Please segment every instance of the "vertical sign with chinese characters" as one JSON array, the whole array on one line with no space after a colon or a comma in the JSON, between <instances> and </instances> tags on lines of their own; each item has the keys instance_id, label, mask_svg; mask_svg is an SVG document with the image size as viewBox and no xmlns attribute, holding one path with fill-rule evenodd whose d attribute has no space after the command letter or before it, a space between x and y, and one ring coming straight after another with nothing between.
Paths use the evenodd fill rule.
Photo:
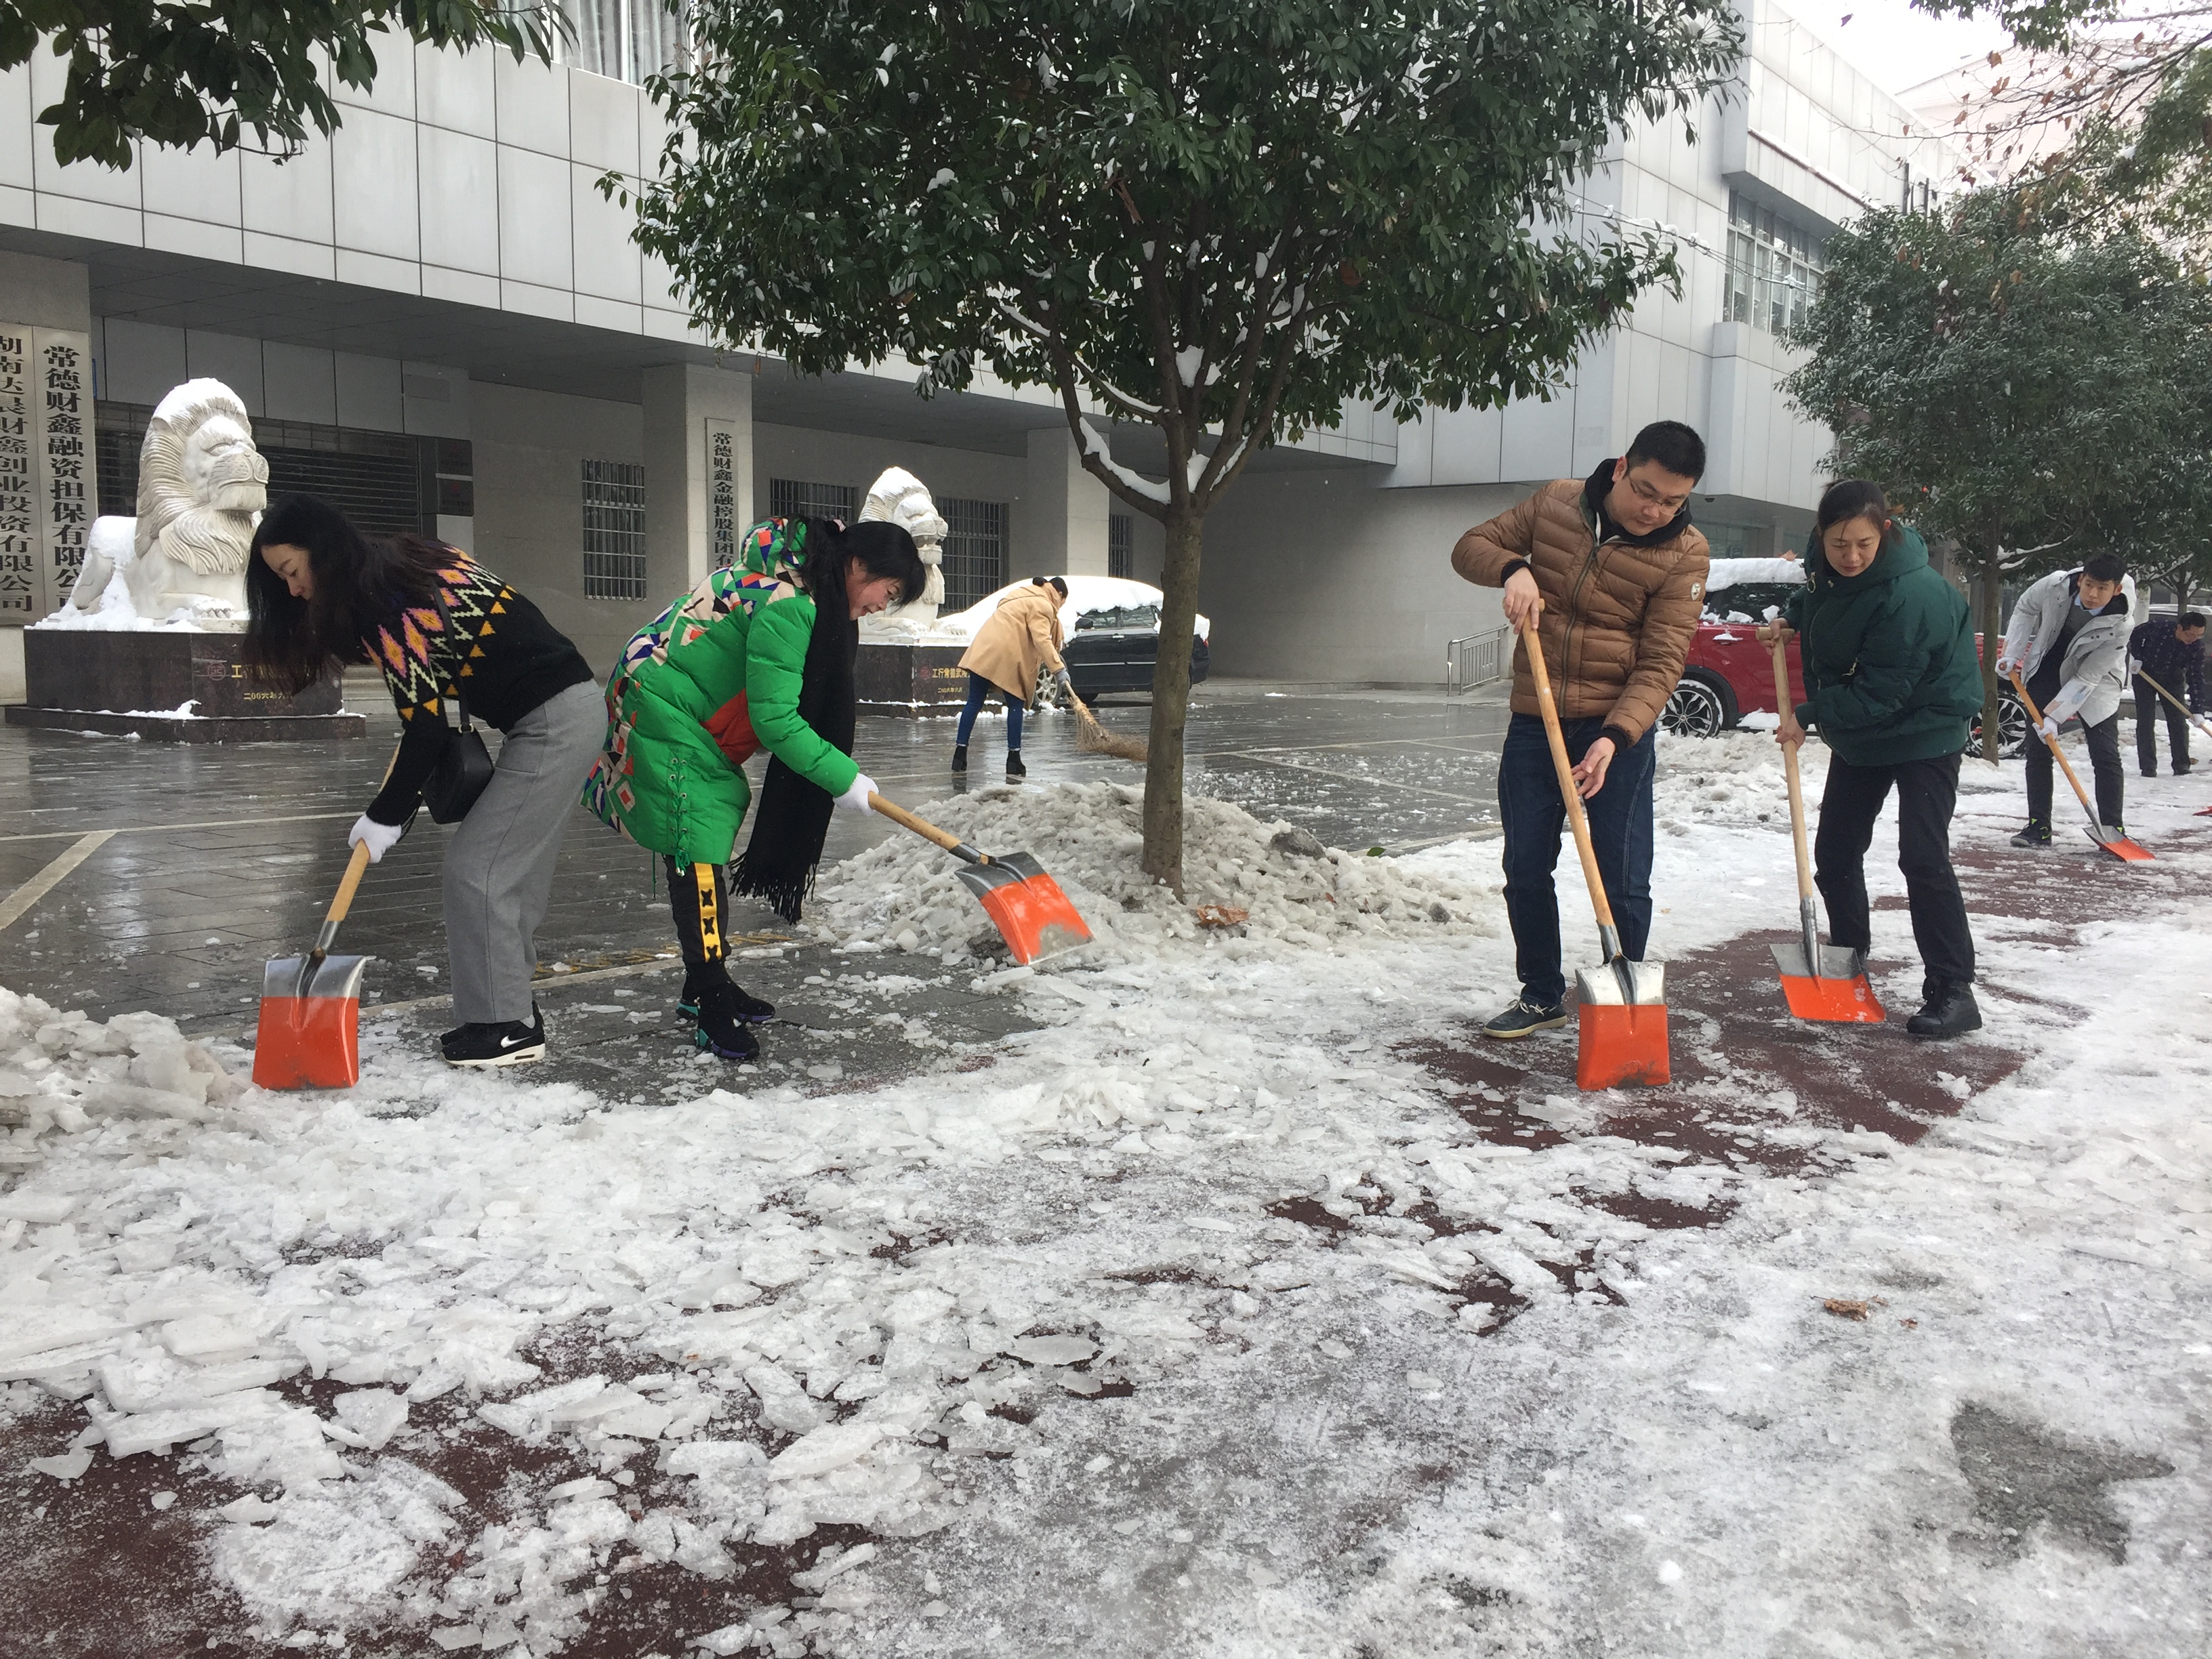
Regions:
<instances>
[{"instance_id":1,"label":"vertical sign with chinese characters","mask_svg":"<svg viewBox=\"0 0 2212 1659\"><path fill-rule=\"evenodd\" d=\"M83 567L88 535L98 507L94 445L94 408L88 335L75 331L39 329L31 331L30 375L35 427L37 505L41 541L40 616L49 613L67 599Z\"/></svg>"},{"instance_id":2,"label":"vertical sign with chinese characters","mask_svg":"<svg viewBox=\"0 0 2212 1659\"><path fill-rule=\"evenodd\" d=\"M0 324L0 623L24 623L46 613L40 608L41 569L32 387L33 339L30 329Z\"/></svg>"},{"instance_id":3,"label":"vertical sign with chinese characters","mask_svg":"<svg viewBox=\"0 0 2212 1659\"><path fill-rule=\"evenodd\" d=\"M737 430L733 422L710 418L706 422L707 480L709 560L713 568L729 568L738 556L738 540L743 526L738 520Z\"/></svg>"}]
</instances>

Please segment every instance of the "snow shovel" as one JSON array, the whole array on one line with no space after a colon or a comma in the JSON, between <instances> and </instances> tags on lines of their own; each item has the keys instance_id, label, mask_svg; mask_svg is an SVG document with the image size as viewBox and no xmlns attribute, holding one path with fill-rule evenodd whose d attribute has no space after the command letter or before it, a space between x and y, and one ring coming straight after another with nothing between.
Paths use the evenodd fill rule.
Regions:
<instances>
[{"instance_id":1,"label":"snow shovel","mask_svg":"<svg viewBox=\"0 0 2212 1659\"><path fill-rule=\"evenodd\" d=\"M252 1078L256 1085L272 1090L351 1087L359 1081L358 1022L359 1000L368 956L332 956L328 952L370 860L368 847L357 843L313 950L305 957L280 957L266 963Z\"/></svg>"},{"instance_id":2,"label":"snow shovel","mask_svg":"<svg viewBox=\"0 0 2212 1659\"><path fill-rule=\"evenodd\" d=\"M1083 919L1052 877L1027 853L993 855L981 851L872 792L868 799L872 809L963 860L957 878L975 894L1007 944L1017 963L1026 966L1090 942L1092 936Z\"/></svg>"},{"instance_id":3,"label":"snow shovel","mask_svg":"<svg viewBox=\"0 0 2212 1659\"><path fill-rule=\"evenodd\" d=\"M2152 687L2163 698L2179 711L2205 736L2212 738L2212 724L2190 709L2157 681L2138 669L2136 675Z\"/></svg>"},{"instance_id":4,"label":"snow shovel","mask_svg":"<svg viewBox=\"0 0 2212 1659\"><path fill-rule=\"evenodd\" d=\"M2089 820L2088 836L2104 850L2125 861L2154 861L2152 854L2130 839L2116 833L2100 821L2089 797L2065 757L2056 736L2044 733L2044 740L2082 805ZM2016 666L2012 674L2013 684L2032 724L2039 727L2043 718L2032 700Z\"/></svg>"},{"instance_id":5,"label":"snow shovel","mask_svg":"<svg viewBox=\"0 0 2212 1659\"><path fill-rule=\"evenodd\" d=\"M1595 857L1582 801L1575 783L1534 617L1523 635L1558 779L1599 928L1604 964L1595 969L1577 969L1578 1024L1577 1087L1588 1091L1626 1084L1659 1086L1670 1081L1670 1062L1662 963L1627 961L1622 951Z\"/></svg>"},{"instance_id":6,"label":"snow shovel","mask_svg":"<svg viewBox=\"0 0 2212 1659\"><path fill-rule=\"evenodd\" d=\"M1784 744L1797 881L1801 941L1771 946L1790 1012L1801 1020L1837 1023L1880 1023L1886 1018L1864 974L1864 953L1852 948L1820 945L1796 744ZM1771 639L1776 684L1785 700L1790 688L1784 643L1778 629Z\"/></svg>"}]
</instances>

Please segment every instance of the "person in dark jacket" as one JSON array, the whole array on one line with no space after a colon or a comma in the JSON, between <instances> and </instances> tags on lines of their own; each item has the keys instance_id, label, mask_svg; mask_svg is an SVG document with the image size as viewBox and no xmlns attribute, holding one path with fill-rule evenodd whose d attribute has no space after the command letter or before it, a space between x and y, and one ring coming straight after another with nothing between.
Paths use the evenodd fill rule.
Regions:
<instances>
[{"instance_id":1,"label":"person in dark jacket","mask_svg":"<svg viewBox=\"0 0 2212 1659\"><path fill-rule=\"evenodd\" d=\"M1976 640L1965 598L1932 568L1921 537L1893 520L1883 491L1871 482L1844 480L1823 495L1805 558L1808 582L1790 601L1786 621L1762 635L1799 635L1807 702L1784 711L1777 741L1802 744L1809 728L1819 730L1832 752L1814 847L1815 882L1826 902L1832 942L1863 952L1870 947L1870 915L1863 866L1875 822L1893 787L1899 795L1899 866L1905 878L1912 929L1923 963L1923 1006L1906 1026L1914 1036L1948 1038L1982 1026L1972 990L1976 961L1966 908L1949 856L1948 836L1970 717L1982 707L1982 684Z\"/></svg>"},{"instance_id":2,"label":"person in dark jacket","mask_svg":"<svg viewBox=\"0 0 2212 1659\"><path fill-rule=\"evenodd\" d=\"M407 832L427 782L453 738L447 719L453 708L506 733L491 781L461 821L447 852L441 881L453 1005L461 1024L441 1038L444 1058L459 1067L503 1066L544 1058L544 1026L532 994L536 929L546 913L558 854L576 793L599 750L605 723L601 696L585 659L529 600L456 548L415 536L371 542L332 504L297 494L274 501L255 531L248 565L246 661L258 676L296 694L346 664L368 663L381 670L403 722L403 735L387 781L347 834L377 861Z\"/></svg>"},{"instance_id":3,"label":"person in dark jacket","mask_svg":"<svg viewBox=\"0 0 2212 1659\"><path fill-rule=\"evenodd\" d=\"M2157 775L2156 720L2162 714L2166 726L2173 775L2183 775L2191 769L2189 745L2189 721L2181 710L2159 695L2160 687L2175 698L2185 699L2190 710L2202 716L2207 710L2203 676L2206 617L2192 610L2172 618L2154 617L2132 630L2127 648L2134 666L2136 743L2140 771L2145 778Z\"/></svg>"}]
</instances>

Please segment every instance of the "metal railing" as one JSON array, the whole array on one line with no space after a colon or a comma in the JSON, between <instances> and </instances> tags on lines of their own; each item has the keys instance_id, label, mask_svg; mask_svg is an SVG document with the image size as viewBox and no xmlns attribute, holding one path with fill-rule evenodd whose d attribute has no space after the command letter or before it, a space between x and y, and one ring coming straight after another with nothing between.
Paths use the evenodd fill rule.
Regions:
<instances>
[{"instance_id":1,"label":"metal railing","mask_svg":"<svg viewBox=\"0 0 2212 1659\"><path fill-rule=\"evenodd\" d=\"M1453 640L1447 644L1446 696L1456 696L1501 678L1510 659L1510 628Z\"/></svg>"}]
</instances>

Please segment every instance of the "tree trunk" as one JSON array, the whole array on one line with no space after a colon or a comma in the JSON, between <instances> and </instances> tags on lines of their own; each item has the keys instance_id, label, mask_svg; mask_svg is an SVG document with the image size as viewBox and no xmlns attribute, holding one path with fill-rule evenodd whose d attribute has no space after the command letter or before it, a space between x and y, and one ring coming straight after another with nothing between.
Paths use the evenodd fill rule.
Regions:
<instances>
[{"instance_id":1,"label":"tree trunk","mask_svg":"<svg viewBox=\"0 0 2212 1659\"><path fill-rule=\"evenodd\" d=\"M1163 596L1153 689L1143 819L1142 871L1182 896L1184 738L1190 687L1190 661L1197 605L1203 515L1193 508L1171 508L1165 522L1165 558L1161 583Z\"/></svg>"},{"instance_id":2,"label":"tree trunk","mask_svg":"<svg viewBox=\"0 0 2212 1659\"><path fill-rule=\"evenodd\" d=\"M1977 580L1978 624L1982 638L1981 661L1984 696L1982 719L1984 757L1993 763L1999 759L2002 741L2000 682L1995 667L2002 642L2000 629L2002 577L2001 549L1994 539L1983 549L1982 568Z\"/></svg>"}]
</instances>

